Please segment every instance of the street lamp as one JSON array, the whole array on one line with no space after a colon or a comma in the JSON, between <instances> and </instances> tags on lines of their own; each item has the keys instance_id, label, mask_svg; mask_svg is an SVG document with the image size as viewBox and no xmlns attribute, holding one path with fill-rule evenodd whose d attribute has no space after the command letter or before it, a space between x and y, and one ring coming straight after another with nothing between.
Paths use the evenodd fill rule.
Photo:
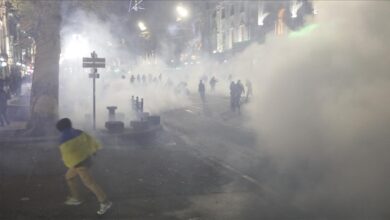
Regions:
<instances>
[{"instance_id":1,"label":"street lamp","mask_svg":"<svg viewBox=\"0 0 390 220\"><path fill-rule=\"evenodd\" d=\"M178 5L176 8L176 11L178 15L177 20L180 21L182 19L184 19L188 17L189 16L189 12L187 8L182 5Z\"/></svg>"},{"instance_id":2,"label":"street lamp","mask_svg":"<svg viewBox=\"0 0 390 220\"><path fill-rule=\"evenodd\" d=\"M141 21L139 23L138 21L138 26L139 28L142 32L147 30L147 28L145 24Z\"/></svg>"}]
</instances>

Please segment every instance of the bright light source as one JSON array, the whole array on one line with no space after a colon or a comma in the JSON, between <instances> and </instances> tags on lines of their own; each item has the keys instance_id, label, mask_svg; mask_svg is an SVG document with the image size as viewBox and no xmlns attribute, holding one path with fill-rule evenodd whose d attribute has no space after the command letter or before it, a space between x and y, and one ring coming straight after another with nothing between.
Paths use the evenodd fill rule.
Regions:
<instances>
[{"instance_id":1,"label":"bright light source","mask_svg":"<svg viewBox=\"0 0 390 220\"><path fill-rule=\"evenodd\" d=\"M258 19L258 24L259 26L263 26L264 24L264 22L265 18L270 14L268 12L261 14L259 12Z\"/></svg>"},{"instance_id":2,"label":"bright light source","mask_svg":"<svg viewBox=\"0 0 390 220\"><path fill-rule=\"evenodd\" d=\"M81 35L79 34L74 34L64 40L64 53L60 55L62 59L76 59L81 58L84 54L88 54L90 52L89 43L87 39Z\"/></svg>"},{"instance_id":3,"label":"bright light source","mask_svg":"<svg viewBox=\"0 0 390 220\"><path fill-rule=\"evenodd\" d=\"M176 10L178 14L178 15L180 18L184 18L188 17L189 13L188 9L182 6L183 5L178 5L176 8Z\"/></svg>"},{"instance_id":4,"label":"bright light source","mask_svg":"<svg viewBox=\"0 0 390 220\"><path fill-rule=\"evenodd\" d=\"M304 3L296 0L294 1L292 1L290 10L291 14L292 19L293 18L297 18L298 11L302 6L303 4Z\"/></svg>"},{"instance_id":5,"label":"bright light source","mask_svg":"<svg viewBox=\"0 0 390 220\"><path fill-rule=\"evenodd\" d=\"M263 1L259 1L258 4L258 26L263 26L264 24L264 22L265 18L270 14L267 12L265 12L265 3Z\"/></svg>"},{"instance_id":6,"label":"bright light source","mask_svg":"<svg viewBox=\"0 0 390 220\"><path fill-rule=\"evenodd\" d=\"M216 54L218 52L215 50L213 50L213 54Z\"/></svg>"},{"instance_id":7,"label":"bright light source","mask_svg":"<svg viewBox=\"0 0 390 220\"><path fill-rule=\"evenodd\" d=\"M140 22L142 21L138 22L138 26L141 31L146 31L147 29L146 25L142 22Z\"/></svg>"},{"instance_id":8,"label":"bright light source","mask_svg":"<svg viewBox=\"0 0 390 220\"><path fill-rule=\"evenodd\" d=\"M22 64L19 62L16 63L17 66L21 66Z\"/></svg>"},{"instance_id":9,"label":"bright light source","mask_svg":"<svg viewBox=\"0 0 390 220\"><path fill-rule=\"evenodd\" d=\"M7 65L7 63L6 62L2 62L1 65L2 67L6 67Z\"/></svg>"}]
</instances>

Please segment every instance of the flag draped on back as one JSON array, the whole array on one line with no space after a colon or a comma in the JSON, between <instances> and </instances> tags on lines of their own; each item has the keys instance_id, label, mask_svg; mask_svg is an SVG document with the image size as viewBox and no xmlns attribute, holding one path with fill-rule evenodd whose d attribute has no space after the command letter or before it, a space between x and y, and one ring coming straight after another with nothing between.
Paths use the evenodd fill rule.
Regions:
<instances>
[{"instance_id":1,"label":"flag draped on back","mask_svg":"<svg viewBox=\"0 0 390 220\"><path fill-rule=\"evenodd\" d=\"M68 134L66 138L61 138L63 139L60 145L60 150L63 162L68 168L72 168L92 155L101 147L97 141L93 138L84 132L76 130L74 130Z\"/></svg>"}]
</instances>

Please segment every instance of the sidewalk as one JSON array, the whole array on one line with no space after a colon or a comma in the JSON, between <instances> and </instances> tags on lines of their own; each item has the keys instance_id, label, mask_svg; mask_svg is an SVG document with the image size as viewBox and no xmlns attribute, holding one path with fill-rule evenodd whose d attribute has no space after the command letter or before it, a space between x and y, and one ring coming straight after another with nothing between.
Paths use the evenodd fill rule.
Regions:
<instances>
[{"instance_id":1,"label":"sidewalk","mask_svg":"<svg viewBox=\"0 0 390 220\"><path fill-rule=\"evenodd\" d=\"M7 132L6 133L18 130L24 129L26 126L27 122L17 121L11 121L10 125L5 125L1 127L0 125L0 136L1 138L1 133Z\"/></svg>"}]
</instances>

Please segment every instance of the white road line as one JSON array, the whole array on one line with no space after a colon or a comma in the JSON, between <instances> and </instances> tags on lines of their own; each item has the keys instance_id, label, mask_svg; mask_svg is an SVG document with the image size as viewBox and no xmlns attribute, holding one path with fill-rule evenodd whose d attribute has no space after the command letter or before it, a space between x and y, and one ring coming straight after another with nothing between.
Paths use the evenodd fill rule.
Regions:
<instances>
[{"instance_id":1,"label":"white road line","mask_svg":"<svg viewBox=\"0 0 390 220\"><path fill-rule=\"evenodd\" d=\"M196 113L188 109L185 110L185 111L192 114L194 114Z\"/></svg>"},{"instance_id":2,"label":"white road line","mask_svg":"<svg viewBox=\"0 0 390 220\"><path fill-rule=\"evenodd\" d=\"M225 168L226 169L232 172L251 183L255 185L265 192L268 193L275 194L275 192L262 184L254 178L236 169L230 165L215 158L210 157L206 156L201 152L197 149L193 147L190 148L199 156L203 158L205 158L211 162ZM165 126L166 130L176 134L177 135L190 146L198 146L200 145L190 140L188 137L178 133L178 132L172 130L169 126Z\"/></svg>"}]
</instances>

